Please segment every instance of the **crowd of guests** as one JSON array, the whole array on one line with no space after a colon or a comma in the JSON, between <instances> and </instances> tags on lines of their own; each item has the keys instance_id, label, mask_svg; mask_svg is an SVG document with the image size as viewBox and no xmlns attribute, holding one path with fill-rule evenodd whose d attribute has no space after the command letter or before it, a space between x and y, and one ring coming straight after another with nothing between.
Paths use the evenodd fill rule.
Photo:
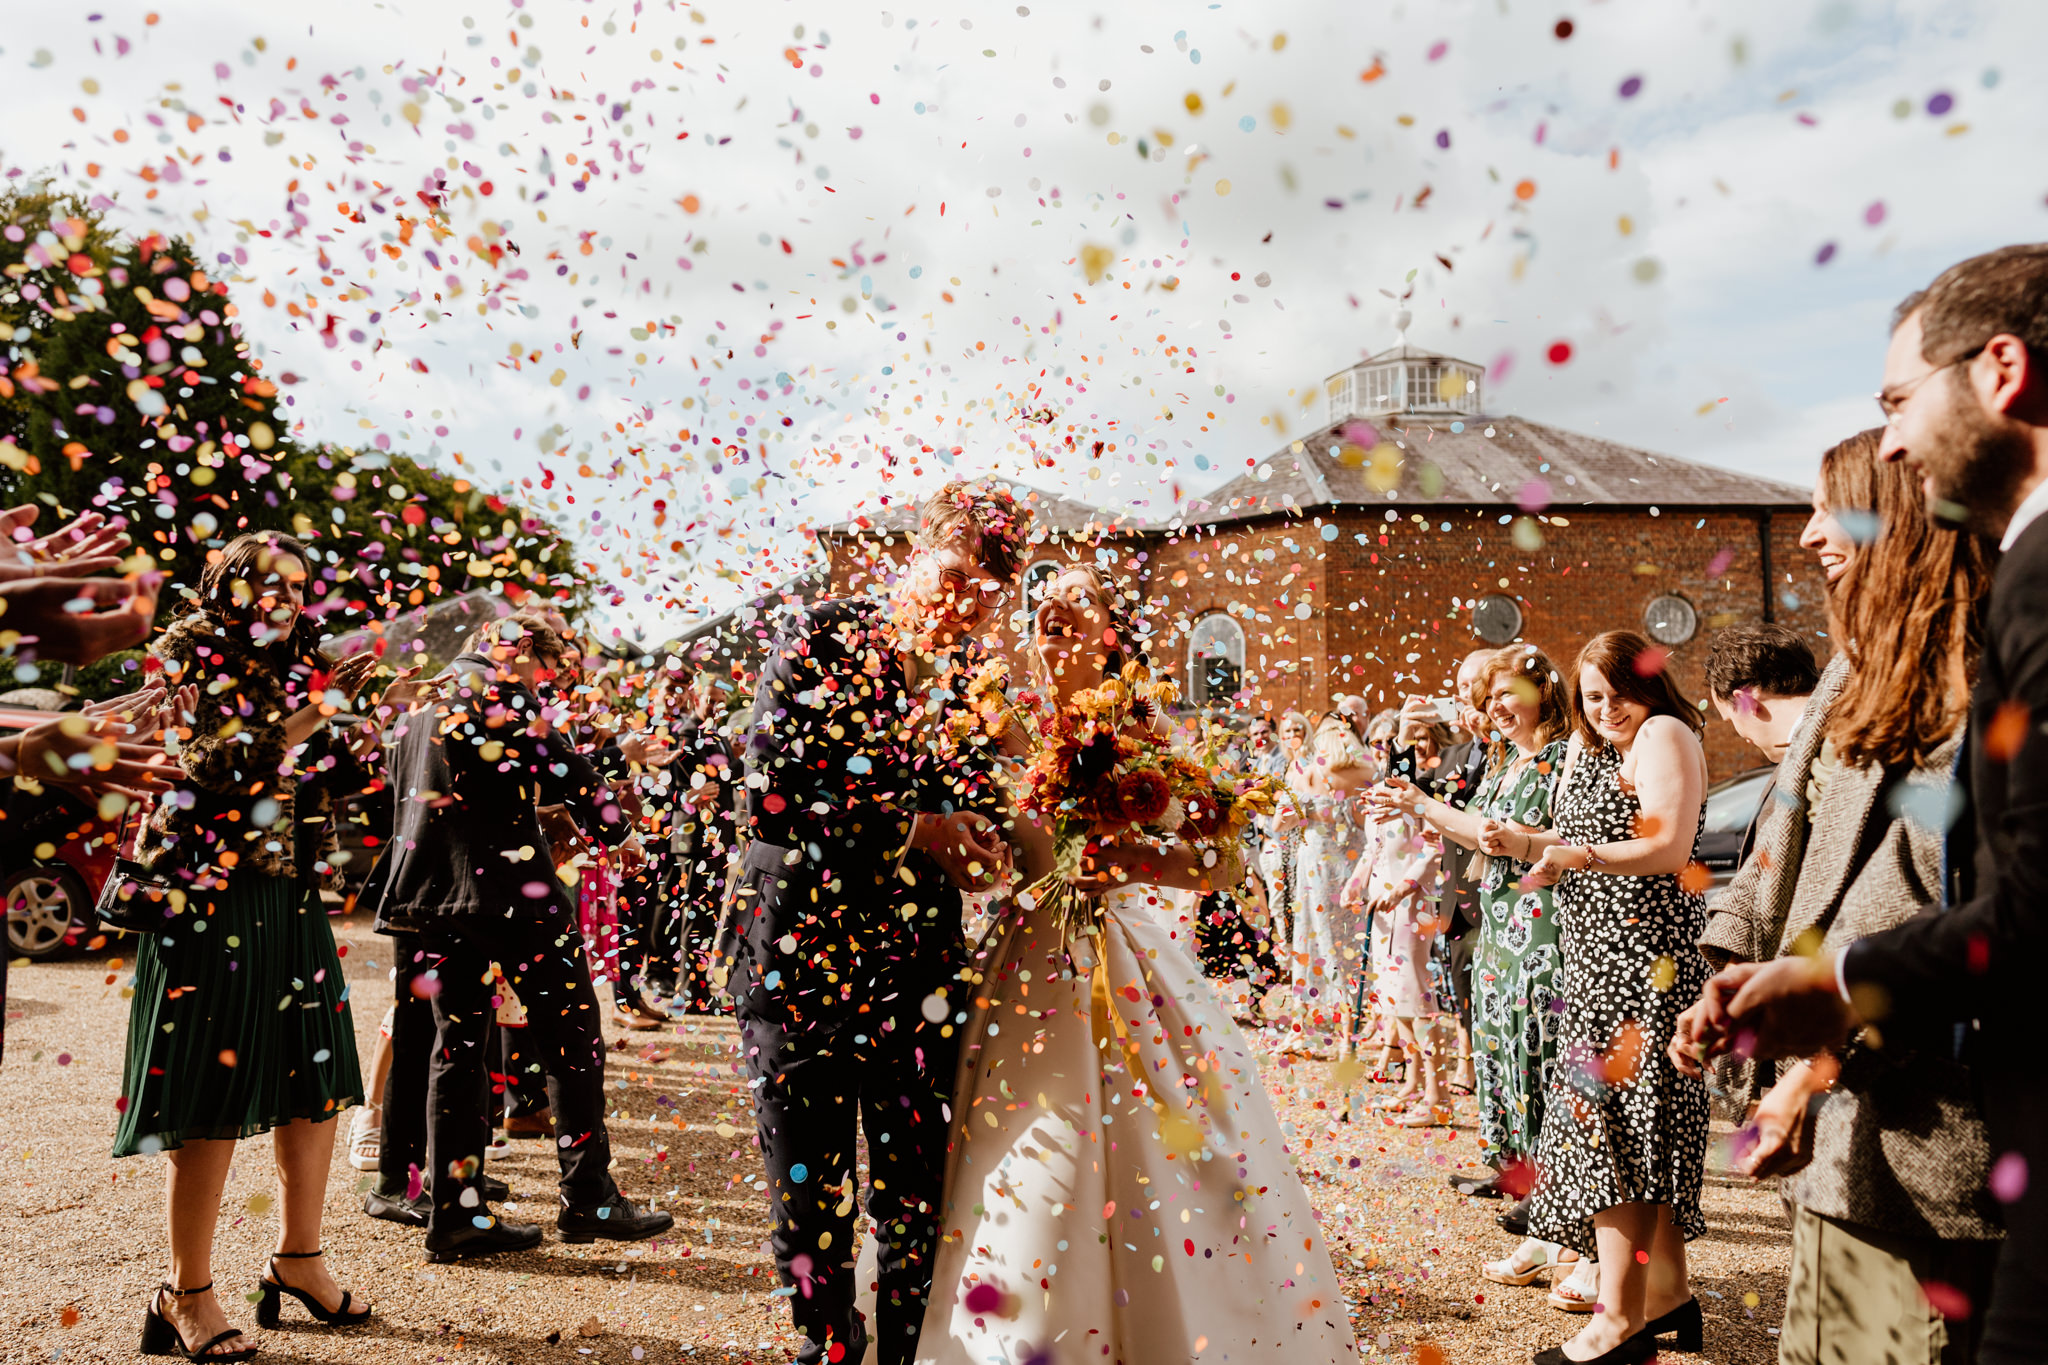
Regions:
<instances>
[{"instance_id":1,"label":"crowd of guests","mask_svg":"<svg viewBox=\"0 0 2048 1365\"><path fill-rule=\"evenodd\" d=\"M1803 540L1827 580L1827 648L1775 624L1727 627L1710 641L1704 699L1684 696L1642 635L1606 631L1563 665L1529 642L1470 653L1447 691L1375 713L1360 696L1248 722L1232 762L1285 784L1239 885L1204 889L1199 930L1209 972L1284 984L1284 1046L1334 1059L1338 1118L1444 1127L1462 1090L1474 1096L1489 1174L1455 1174L1460 1193L1504 1200L1498 1222L1520 1240L1483 1272L1588 1317L1582 1332L1537 1360L1642 1362L1664 1337L1696 1351L1705 1326L1684 1250L1698 1236L1710 1113L1734 1119L1738 1171L1779 1181L1793 1233L1781 1361L2048 1360L2041 1064L2023 1004L2047 905L2039 716L2048 705L2041 604L2048 483L2048 247L2014 247L1960 264L1900 306L1880 400L1886 422L1826 451ZM79 796L137 825L114 892L150 903L162 921L140 936L114 1154L165 1153L170 1276L147 1306L142 1350L224 1362L254 1354L213 1293L212 1234L235 1142L269 1131L279 1167L279 1240L256 1292L257 1322L273 1326L287 1296L324 1324L368 1315L320 1254L334 1119L354 1107L349 1158L378 1175L364 1211L417 1229L435 1261L528 1248L543 1232L494 1211L507 1194L486 1159L522 1136L552 1140L560 1164L558 1231L566 1241L649 1238L671 1220L624 1197L609 1174L602 1021L647 1028L725 1005L707 970L747 816L727 712L749 683L670 661L594 660L559 614L528 608L483 625L446 669L389 668L370 650L329 658L304 608L322 555L278 532L229 539L154 639L155 580L119 576L129 539L91 513L37 538L34 507L0 515L0 603L17 658L83 664L148 640L142 688L0 741L11 825ZM321 886L339 870L331 814L363 791L382 791L392 812L356 896L393 944L392 998L366 1078ZM1696 855L1708 782L1704 724L1725 723L1776 767L1736 878L1712 898ZM1361 1076L1391 1086L1366 1106Z\"/></svg>"},{"instance_id":2,"label":"crowd of guests","mask_svg":"<svg viewBox=\"0 0 2048 1365\"><path fill-rule=\"evenodd\" d=\"M1445 1051L1470 1071L1490 1177L1453 1176L1461 1193L1515 1200L1498 1221L1525 1239L1483 1273L1510 1286L1550 1279L1553 1306L1590 1315L1584 1331L1540 1359L1641 1362L1663 1337L1697 1350L1704 1316L1687 1278L1685 1243L1705 1231L1699 1201L1711 1112L1733 1120L1737 1171L1778 1182L1793 1231L1782 1362L2048 1360L2040 1064L2013 991L2038 961L2045 897L2038 745L2044 693L2040 587L2048 533L2028 535L2048 498L2048 247L2013 247L1962 263L1899 308L1880 404L1887 421L1826 451L1802 540L1828 583L1825 642L1767 623L1718 631L1704 663L1708 698L1684 697L1647 639L1618 630L1587 641L1567 671L1528 643L1468 656L1452 690L1373 717L1353 698L1250 728L1252 760L1285 777L1293 801L1269 827L1245 904L1261 908L1301 1049L1330 1048L1340 1089L1352 1090L1351 1052L1374 1039L1406 1060L1401 1086L1375 1102L1406 1127L1447 1123ZM1775 767L1734 881L1707 901L1710 876L1695 860L1708 775L1700 738L1708 709Z\"/></svg>"}]
</instances>

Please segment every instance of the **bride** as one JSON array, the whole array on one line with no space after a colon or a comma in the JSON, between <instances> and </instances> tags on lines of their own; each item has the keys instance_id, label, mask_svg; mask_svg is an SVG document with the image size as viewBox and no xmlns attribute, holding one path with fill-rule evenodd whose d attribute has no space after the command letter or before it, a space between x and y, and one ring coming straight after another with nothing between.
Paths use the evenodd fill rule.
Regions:
<instances>
[{"instance_id":1,"label":"bride","mask_svg":"<svg viewBox=\"0 0 2048 1365\"><path fill-rule=\"evenodd\" d=\"M1227 1360L1351 1361L1357 1358L1340 1286L1249 1049L1202 975L1196 957L1194 898L1172 891L1200 889L1203 872L1192 849L1173 844L1104 850L1090 883L1106 889L1102 934L1066 947L1050 912L1007 901L973 957L933 1288L916 1357L928 1365ZM1117 673L1137 641L1112 583L1090 565L1074 565L1056 578L1035 614L1034 648L1053 706ZM1051 833L1020 817L1013 832L1028 880L1051 867ZM1094 989L1098 952L1106 963L1107 998Z\"/></svg>"}]
</instances>

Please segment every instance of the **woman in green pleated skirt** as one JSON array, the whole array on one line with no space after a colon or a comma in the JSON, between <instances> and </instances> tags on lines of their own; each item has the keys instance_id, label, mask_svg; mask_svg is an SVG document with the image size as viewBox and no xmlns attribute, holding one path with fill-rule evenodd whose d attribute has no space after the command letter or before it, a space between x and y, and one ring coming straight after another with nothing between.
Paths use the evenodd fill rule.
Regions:
<instances>
[{"instance_id":1,"label":"woman in green pleated skirt","mask_svg":"<svg viewBox=\"0 0 2048 1365\"><path fill-rule=\"evenodd\" d=\"M258 1323L275 1326L283 1295L292 1295L321 1323L347 1325L370 1314L333 1280L321 1252L321 1221L338 1115L364 1096L342 965L316 884L330 799L366 787L364 735L351 747L329 734L327 716L351 701L375 667L367 652L333 664L322 658L302 607L310 555L290 536L254 532L231 541L207 564L196 610L170 625L152 645L149 668L176 690L189 724L167 743L181 768L177 788L153 806L138 843L138 859L184 895L162 933L143 935L137 957L114 1156L164 1153L171 1277L149 1301L141 1351L225 1362L255 1354L249 1335L229 1323L213 1290L212 1248L219 1207L237 1140L271 1133L279 1178L279 1241L256 1283Z\"/></svg>"},{"instance_id":2,"label":"woman in green pleated skirt","mask_svg":"<svg viewBox=\"0 0 2048 1365\"><path fill-rule=\"evenodd\" d=\"M120 1157L179 1149L190 1141L237 1141L302 1119L321 1125L364 1097L347 989L327 914L316 891L288 878L238 874L194 911L178 917L178 927L165 935L144 935L137 953L126 1060L113 1155Z\"/></svg>"}]
</instances>

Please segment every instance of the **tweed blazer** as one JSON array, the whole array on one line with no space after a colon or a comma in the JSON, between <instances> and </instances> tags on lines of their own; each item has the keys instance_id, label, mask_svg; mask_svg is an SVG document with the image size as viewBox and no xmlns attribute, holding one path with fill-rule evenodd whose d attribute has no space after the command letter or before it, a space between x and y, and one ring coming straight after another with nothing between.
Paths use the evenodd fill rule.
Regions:
<instances>
[{"instance_id":1,"label":"tweed blazer","mask_svg":"<svg viewBox=\"0 0 2048 1365\"><path fill-rule=\"evenodd\" d=\"M1955 1060L1945 1032L1922 1040L1890 1039L1882 1050L1853 1041L1844 1051L1838 1086L1820 1103L1813 1162L1782 1182L1785 1197L1817 1213L1894 1235L1955 1240L1990 1240L2002 1236L1999 1208L1988 1187L1990 1147L1967 1068ZM1821 800L1777 951L1779 956L1817 948L1837 953L1852 942L1902 923L1939 899L1939 872L1951 768L1962 738L1958 734L1916 771L1845 767L1833 778Z\"/></svg>"},{"instance_id":2,"label":"tweed blazer","mask_svg":"<svg viewBox=\"0 0 2048 1365\"><path fill-rule=\"evenodd\" d=\"M1732 961L1764 961L1776 955L1799 882L1808 834L1806 790L1812 766L1822 747L1830 712L1849 680L1847 657L1837 652L1826 667L1778 767L1771 802L1752 855L1726 887L1709 902L1709 920L1698 944L1716 968Z\"/></svg>"}]
</instances>

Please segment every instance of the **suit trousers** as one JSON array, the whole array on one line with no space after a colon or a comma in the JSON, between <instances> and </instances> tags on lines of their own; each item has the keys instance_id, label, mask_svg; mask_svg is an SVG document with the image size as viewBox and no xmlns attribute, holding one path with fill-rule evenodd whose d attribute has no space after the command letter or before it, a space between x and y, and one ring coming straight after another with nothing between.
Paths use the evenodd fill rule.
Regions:
<instances>
[{"instance_id":1,"label":"suit trousers","mask_svg":"<svg viewBox=\"0 0 2048 1365\"><path fill-rule=\"evenodd\" d=\"M770 1183L774 1251L783 1282L797 1291L790 1301L795 1323L808 1339L796 1358L805 1365L824 1360L830 1343L852 1341L858 1246L853 1209L859 1180L855 1167L857 1125L865 1131L870 1171L865 1207L879 1228L876 1342L881 1365L905 1365L912 1360L931 1288L959 1037L943 1037L921 1018L915 1004L926 992L902 991L898 1000L912 1003L879 1024L875 1014L857 1014L844 1022L799 1030L740 1008L740 1042L756 1092L757 1129Z\"/></svg>"},{"instance_id":2,"label":"suit trousers","mask_svg":"<svg viewBox=\"0 0 2048 1365\"><path fill-rule=\"evenodd\" d=\"M394 957L395 1000L390 1035L391 1062L381 1103L383 1118L379 1159L379 1189L393 1198L408 1194L414 1172L427 1173L428 1109L428 1073L436 1036L431 1000L415 989L415 983L438 969L440 958L427 952L417 934L400 932L389 935Z\"/></svg>"},{"instance_id":3,"label":"suit trousers","mask_svg":"<svg viewBox=\"0 0 2048 1365\"><path fill-rule=\"evenodd\" d=\"M435 1174L428 1236L469 1223L481 1199L474 1186L489 1139L489 1117L480 1098L497 1051L490 1044L496 1005L490 967L498 962L524 1007L528 1023L519 1033L517 1051L541 1065L554 1118L562 1201L573 1208L601 1204L615 1193L604 1113L604 1049L598 1000L575 916L565 905L555 905L546 919L450 918L426 925L418 936L426 953L439 958L431 997L435 1036L428 1076L428 1169Z\"/></svg>"}]
</instances>

